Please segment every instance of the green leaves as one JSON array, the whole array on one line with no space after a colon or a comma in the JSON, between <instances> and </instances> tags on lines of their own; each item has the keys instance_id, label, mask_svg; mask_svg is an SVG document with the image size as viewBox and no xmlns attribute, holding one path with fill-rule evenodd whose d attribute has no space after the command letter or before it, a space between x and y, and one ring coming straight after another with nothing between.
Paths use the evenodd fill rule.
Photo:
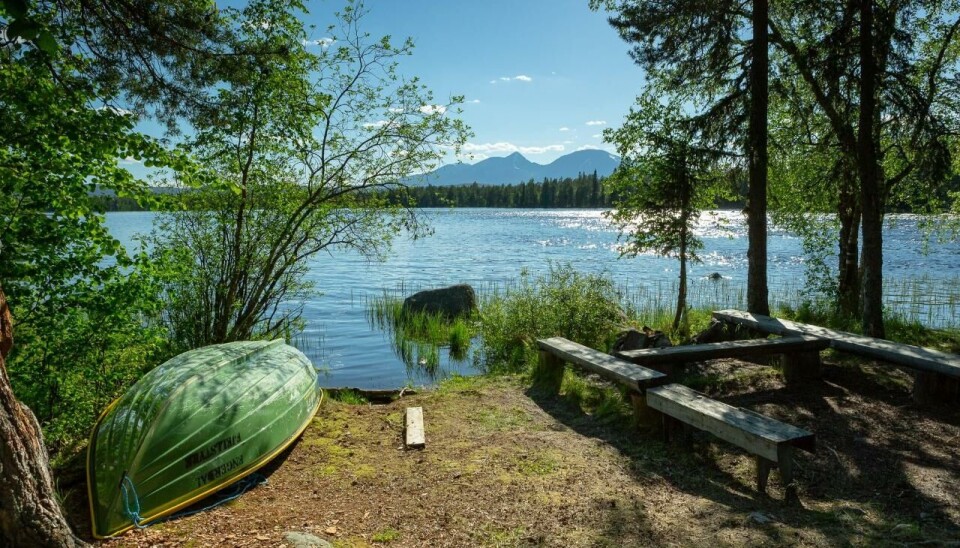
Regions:
<instances>
[{"instance_id":1,"label":"green leaves","mask_svg":"<svg viewBox=\"0 0 960 548\"><path fill-rule=\"evenodd\" d=\"M415 172L426 171L442 158L442 147L458 148L466 139L467 128L447 114L460 100L439 106L421 84L400 79L396 73L397 57L410 53L410 41L397 48L388 38L372 40L358 28L366 9L351 2L328 32L333 45L317 48L307 39L295 5L258 0L233 14L237 25L231 34L233 50L246 53L223 68L222 76L231 84L210 92L217 100L207 108L199 108L191 119L194 134L184 145L214 175L195 191L183 194L187 208L167 214L153 241L156 252L170 258L180 274L168 284L166 308L169 329L179 343L189 347L244 338L286 336L299 324L300 304L314 293L305 276L308 260L320 251L351 248L373 258L382 257L396 233L407 227L416 235L424 232L415 211L390 205L380 191L404 188L402 179Z\"/></svg>"},{"instance_id":2,"label":"green leaves","mask_svg":"<svg viewBox=\"0 0 960 548\"><path fill-rule=\"evenodd\" d=\"M56 54L58 50L58 45L51 31L38 19L29 15L28 10L28 3L24 0L1 0L0 5L0 12L9 16L10 20L6 27L6 35L8 39L18 38L31 42L42 51L50 55Z\"/></svg>"}]
</instances>

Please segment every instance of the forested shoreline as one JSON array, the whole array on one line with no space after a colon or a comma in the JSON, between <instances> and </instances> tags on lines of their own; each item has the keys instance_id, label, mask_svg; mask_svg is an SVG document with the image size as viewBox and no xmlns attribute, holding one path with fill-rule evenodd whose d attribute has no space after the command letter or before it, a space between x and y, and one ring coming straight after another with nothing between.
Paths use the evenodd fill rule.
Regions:
<instances>
[{"instance_id":1,"label":"forested shoreline","mask_svg":"<svg viewBox=\"0 0 960 548\"><path fill-rule=\"evenodd\" d=\"M491 208L610 208L617 199L616 191L605 184L605 179L594 174L579 173L576 177L535 180L514 184L485 184L473 183L458 185L434 186L411 186L401 191L390 191L385 194L391 203L425 208L450 207ZM91 196L94 210L101 212L120 212L162 210L176 205L178 193L158 193L156 204L152 206L134 198L99 195ZM940 195L936 197L941 203L952 204L951 195L960 190L960 177L954 177L950 183L940 190ZM743 208L746 200L717 198L712 206L719 209ZM915 210L907 202L892 202L888 208L888 213L910 213ZM949 212L954 209L946 206L942 212ZM739 196L742 192L733 194Z\"/></svg>"}]
</instances>

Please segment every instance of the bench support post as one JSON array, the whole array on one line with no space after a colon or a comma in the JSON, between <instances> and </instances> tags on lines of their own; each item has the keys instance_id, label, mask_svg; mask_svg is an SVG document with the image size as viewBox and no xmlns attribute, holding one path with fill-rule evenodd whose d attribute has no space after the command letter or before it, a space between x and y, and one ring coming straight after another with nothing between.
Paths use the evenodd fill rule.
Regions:
<instances>
[{"instance_id":1,"label":"bench support post","mask_svg":"<svg viewBox=\"0 0 960 548\"><path fill-rule=\"evenodd\" d=\"M537 371L535 371L535 382L538 388L550 394L558 394L560 390L564 373L564 364L561 359L547 351L540 350Z\"/></svg>"},{"instance_id":2,"label":"bench support post","mask_svg":"<svg viewBox=\"0 0 960 548\"><path fill-rule=\"evenodd\" d=\"M637 393L631 393L630 396L637 425L638 428L645 430L657 429L661 426L662 416L659 412L649 407L647 404L645 395Z\"/></svg>"},{"instance_id":3,"label":"bench support post","mask_svg":"<svg viewBox=\"0 0 960 548\"><path fill-rule=\"evenodd\" d=\"M960 379L932 372L922 371L917 371L914 375L913 398L915 402L919 404L952 403L960 402Z\"/></svg>"},{"instance_id":4,"label":"bench support post","mask_svg":"<svg viewBox=\"0 0 960 548\"><path fill-rule=\"evenodd\" d=\"M757 476L757 488L759 493L766 494L766 490L770 471L775 466L779 468L780 475L785 494L785 502L790 505L795 505L799 503L796 486L793 481L794 477L793 469L794 465L793 458L793 447L789 445L785 444L777 448L778 458L778 462L775 463L765 458L758 456L756 458Z\"/></svg>"},{"instance_id":5,"label":"bench support post","mask_svg":"<svg viewBox=\"0 0 960 548\"><path fill-rule=\"evenodd\" d=\"M785 380L788 385L798 384L821 378L821 362L819 352L803 352L791 354L783 354L781 360L782 369Z\"/></svg>"},{"instance_id":6,"label":"bench support post","mask_svg":"<svg viewBox=\"0 0 960 548\"><path fill-rule=\"evenodd\" d=\"M774 464L770 461L762 457L756 455L757 483L757 489L760 494L765 494L770 471Z\"/></svg>"},{"instance_id":7,"label":"bench support post","mask_svg":"<svg viewBox=\"0 0 960 548\"><path fill-rule=\"evenodd\" d=\"M785 502L790 505L799 505L800 503L797 492L797 488L794 482L794 475L793 470L794 466L793 455L793 447L786 444L778 446L778 463L780 471L781 481L784 487L785 495Z\"/></svg>"}]
</instances>

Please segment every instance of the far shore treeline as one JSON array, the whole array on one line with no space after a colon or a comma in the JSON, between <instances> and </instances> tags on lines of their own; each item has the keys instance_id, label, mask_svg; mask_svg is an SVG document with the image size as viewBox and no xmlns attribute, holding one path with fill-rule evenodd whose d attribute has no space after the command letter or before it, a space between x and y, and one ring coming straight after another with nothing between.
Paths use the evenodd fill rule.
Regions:
<instances>
[{"instance_id":1,"label":"far shore treeline","mask_svg":"<svg viewBox=\"0 0 960 548\"><path fill-rule=\"evenodd\" d=\"M443 207L496 208L609 208L617 201L615 190L604 184L604 179L595 173L580 173L576 177L558 178L545 178L539 181L531 180L524 183L510 184L480 184L475 182L470 184L439 186L413 186L400 191L387 191L388 202L399 205L429 208ZM180 193L156 192L159 198L151 209L133 198L102 195L91 196L95 210L102 212L119 212L140 211L175 206ZM955 176L950 184L941 189L940 203L950 204L949 196L960 190L960 176ZM713 205L720 209L744 207L744 200L729 200L718 198ZM908 203L890 204L889 213L906 213L912 211Z\"/></svg>"}]
</instances>

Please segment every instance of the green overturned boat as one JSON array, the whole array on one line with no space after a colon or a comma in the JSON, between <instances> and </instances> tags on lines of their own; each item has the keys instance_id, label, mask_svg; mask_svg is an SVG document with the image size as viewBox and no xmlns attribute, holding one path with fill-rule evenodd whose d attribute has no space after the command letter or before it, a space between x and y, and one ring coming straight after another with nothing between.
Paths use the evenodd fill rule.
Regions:
<instances>
[{"instance_id":1,"label":"green overturned boat","mask_svg":"<svg viewBox=\"0 0 960 548\"><path fill-rule=\"evenodd\" d=\"M105 538L165 517L249 475L289 446L301 434L316 413L322 399L314 367L299 350L278 341L244 341L204 347L181 354L150 371L125 394L107 408L93 428L88 451L87 474L93 532L96 538Z\"/></svg>"}]
</instances>

